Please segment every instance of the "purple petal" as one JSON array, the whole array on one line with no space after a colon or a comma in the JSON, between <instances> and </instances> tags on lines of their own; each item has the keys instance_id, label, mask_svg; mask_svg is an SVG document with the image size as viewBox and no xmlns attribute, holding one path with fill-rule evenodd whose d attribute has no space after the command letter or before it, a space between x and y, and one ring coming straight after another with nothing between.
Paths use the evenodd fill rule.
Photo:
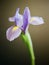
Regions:
<instances>
[{"instance_id":1,"label":"purple petal","mask_svg":"<svg viewBox=\"0 0 49 65\"><path fill-rule=\"evenodd\" d=\"M15 25L18 25L16 26L21 27L23 24L23 18L20 14L17 19L16 17L15 20Z\"/></svg>"},{"instance_id":2,"label":"purple petal","mask_svg":"<svg viewBox=\"0 0 49 65\"><path fill-rule=\"evenodd\" d=\"M6 36L9 41L13 41L15 38L19 37L21 33L21 29L15 26L12 26L11 27L7 29L6 34ZM14 28L15 27L15 30Z\"/></svg>"},{"instance_id":3,"label":"purple petal","mask_svg":"<svg viewBox=\"0 0 49 65\"><path fill-rule=\"evenodd\" d=\"M17 8L16 11L15 15L16 17L17 13L19 13L20 8Z\"/></svg>"},{"instance_id":4,"label":"purple petal","mask_svg":"<svg viewBox=\"0 0 49 65\"><path fill-rule=\"evenodd\" d=\"M15 16L15 24L20 27L23 25L23 17L20 13L19 15L19 8L17 8Z\"/></svg>"},{"instance_id":5,"label":"purple petal","mask_svg":"<svg viewBox=\"0 0 49 65\"><path fill-rule=\"evenodd\" d=\"M23 17L20 13L19 15L19 8L17 8L16 11L15 15L13 17L9 17L9 21L12 21L13 22L14 20L15 24L16 25L20 27L23 25Z\"/></svg>"},{"instance_id":6,"label":"purple petal","mask_svg":"<svg viewBox=\"0 0 49 65\"><path fill-rule=\"evenodd\" d=\"M12 22L16 20L14 19L17 18L19 13L19 8L17 8L16 11L15 15L13 17L9 17L8 21L9 19L10 23L12 20Z\"/></svg>"},{"instance_id":7,"label":"purple petal","mask_svg":"<svg viewBox=\"0 0 49 65\"><path fill-rule=\"evenodd\" d=\"M35 25L39 25L44 23L44 21L42 17L32 17L29 21L30 24Z\"/></svg>"},{"instance_id":8,"label":"purple petal","mask_svg":"<svg viewBox=\"0 0 49 65\"><path fill-rule=\"evenodd\" d=\"M28 7L26 7L24 11L23 18L23 28L25 32L27 25L28 27L28 22L30 18L30 12Z\"/></svg>"}]
</instances>

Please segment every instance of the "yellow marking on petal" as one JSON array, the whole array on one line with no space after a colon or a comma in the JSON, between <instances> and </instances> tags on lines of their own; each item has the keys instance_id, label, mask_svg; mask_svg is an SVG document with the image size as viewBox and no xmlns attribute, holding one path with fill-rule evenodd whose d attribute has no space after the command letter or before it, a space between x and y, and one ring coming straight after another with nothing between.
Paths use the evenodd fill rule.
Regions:
<instances>
[{"instance_id":1,"label":"yellow marking on petal","mask_svg":"<svg viewBox=\"0 0 49 65\"><path fill-rule=\"evenodd\" d=\"M13 32L18 29L18 26L14 26L12 30L12 32Z\"/></svg>"},{"instance_id":2,"label":"yellow marking on petal","mask_svg":"<svg viewBox=\"0 0 49 65\"><path fill-rule=\"evenodd\" d=\"M31 18L30 21L31 23L34 19L35 21L35 18Z\"/></svg>"}]
</instances>

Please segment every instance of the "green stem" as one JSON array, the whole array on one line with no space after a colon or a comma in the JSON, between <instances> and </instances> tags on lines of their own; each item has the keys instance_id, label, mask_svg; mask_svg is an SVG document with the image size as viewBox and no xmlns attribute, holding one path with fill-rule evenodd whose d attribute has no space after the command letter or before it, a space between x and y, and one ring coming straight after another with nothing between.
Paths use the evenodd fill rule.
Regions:
<instances>
[{"instance_id":1,"label":"green stem","mask_svg":"<svg viewBox=\"0 0 49 65\"><path fill-rule=\"evenodd\" d=\"M35 65L35 59L34 54L33 47L30 35L28 31L24 34L22 32L21 36L23 40L26 44L29 50L31 57L32 62L31 60L32 64L33 65Z\"/></svg>"}]
</instances>

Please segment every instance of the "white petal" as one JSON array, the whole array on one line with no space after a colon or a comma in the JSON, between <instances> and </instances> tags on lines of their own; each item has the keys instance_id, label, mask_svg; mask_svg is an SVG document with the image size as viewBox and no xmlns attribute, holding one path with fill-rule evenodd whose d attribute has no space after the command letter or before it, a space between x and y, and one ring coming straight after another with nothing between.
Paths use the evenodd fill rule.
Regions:
<instances>
[{"instance_id":1,"label":"white petal","mask_svg":"<svg viewBox=\"0 0 49 65\"><path fill-rule=\"evenodd\" d=\"M29 21L30 24L35 25L39 25L44 23L44 21L42 17L31 17L31 19Z\"/></svg>"},{"instance_id":2,"label":"white petal","mask_svg":"<svg viewBox=\"0 0 49 65\"><path fill-rule=\"evenodd\" d=\"M13 41L15 38L19 37L21 33L21 29L17 27L13 26L11 26L11 27L7 29L6 34L6 36L9 41ZM14 29L14 27L15 27L15 28Z\"/></svg>"},{"instance_id":3,"label":"white petal","mask_svg":"<svg viewBox=\"0 0 49 65\"><path fill-rule=\"evenodd\" d=\"M15 17L9 17L9 19L7 19L11 22L14 22L15 21Z\"/></svg>"}]
</instances>

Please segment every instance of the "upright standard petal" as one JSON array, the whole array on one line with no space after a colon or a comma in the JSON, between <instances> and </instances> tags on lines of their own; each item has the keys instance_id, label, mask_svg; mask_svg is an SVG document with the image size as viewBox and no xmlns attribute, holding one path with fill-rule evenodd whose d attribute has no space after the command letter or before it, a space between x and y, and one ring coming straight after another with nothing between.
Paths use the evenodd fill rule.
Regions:
<instances>
[{"instance_id":1,"label":"upright standard petal","mask_svg":"<svg viewBox=\"0 0 49 65\"><path fill-rule=\"evenodd\" d=\"M31 19L29 21L30 24L35 25L39 25L44 23L44 21L42 17L31 17Z\"/></svg>"},{"instance_id":2,"label":"upright standard petal","mask_svg":"<svg viewBox=\"0 0 49 65\"><path fill-rule=\"evenodd\" d=\"M15 25L18 25L16 26L21 27L23 24L23 17L20 13L19 15L19 8L17 8L16 11L15 15L13 17L9 17L9 19L8 20L12 22L15 22Z\"/></svg>"},{"instance_id":3,"label":"upright standard petal","mask_svg":"<svg viewBox=\"0 0 49 65\"><path fill-rule=\"evenodd\" d=\"M27 6L24 10L24 14L25 16L28 20L28 22L31 17L30 11L28 7Z\"/></svg>"},{"instance_id":4,"label":"upright standard petal","mask_svg":"<svg viewBox=\"0 0 49 65\"><path fill-rule=\"evenodd\" d=\"M6 36L9 41L13 41L15 38L19 37L21 33L21 29L16 26L11 26L11 27L7 29L6 34Z\"/></svg>"},{"instance_id":5,"label":"upright standard petal","mask_svg":"<svg viewBox=\"0 0 49 65\"><path fill-rule=\"evenodd\" d=\"M21 27L23 24L23 16L20 14L19 13L20 8L18 8L16 9L15 20L15 24L19 27Z\"/></svg>"},{"instance_id":6,"label":"upright standard petal","mask_svg":"<svg viewBox=\"0 0 49 65\"><path fill-rule=\"evenodd\" d=\"M27 6L24 10L23 19L23 30L25 31L28 25L28 22L30 18L30 11L28 7Z\"/></svg>"},{"instance_id":7,"label":"upright standard petal","mask_svg":"<svg viewBox=\"0 0 49 65\"><path fill-rule=\"evenodd\" d=\"M22 17L21 13L20 15L19 12L20 8L18 8L16 9L15 18L17 18L18 19Z\"/></svg>"},{"instance_id":8,"label":"upright standard petal","mask_svg":"<svg viewBox=\"0 0 49 65\"><path fill-rule=\"evenodd\" d=\"M19 13L19 8L17 8L16 11L15 15L13 17L9 17L8 20L11 22L15 21L15 18L17 18Z\"/></svg>"}]
</instances>

